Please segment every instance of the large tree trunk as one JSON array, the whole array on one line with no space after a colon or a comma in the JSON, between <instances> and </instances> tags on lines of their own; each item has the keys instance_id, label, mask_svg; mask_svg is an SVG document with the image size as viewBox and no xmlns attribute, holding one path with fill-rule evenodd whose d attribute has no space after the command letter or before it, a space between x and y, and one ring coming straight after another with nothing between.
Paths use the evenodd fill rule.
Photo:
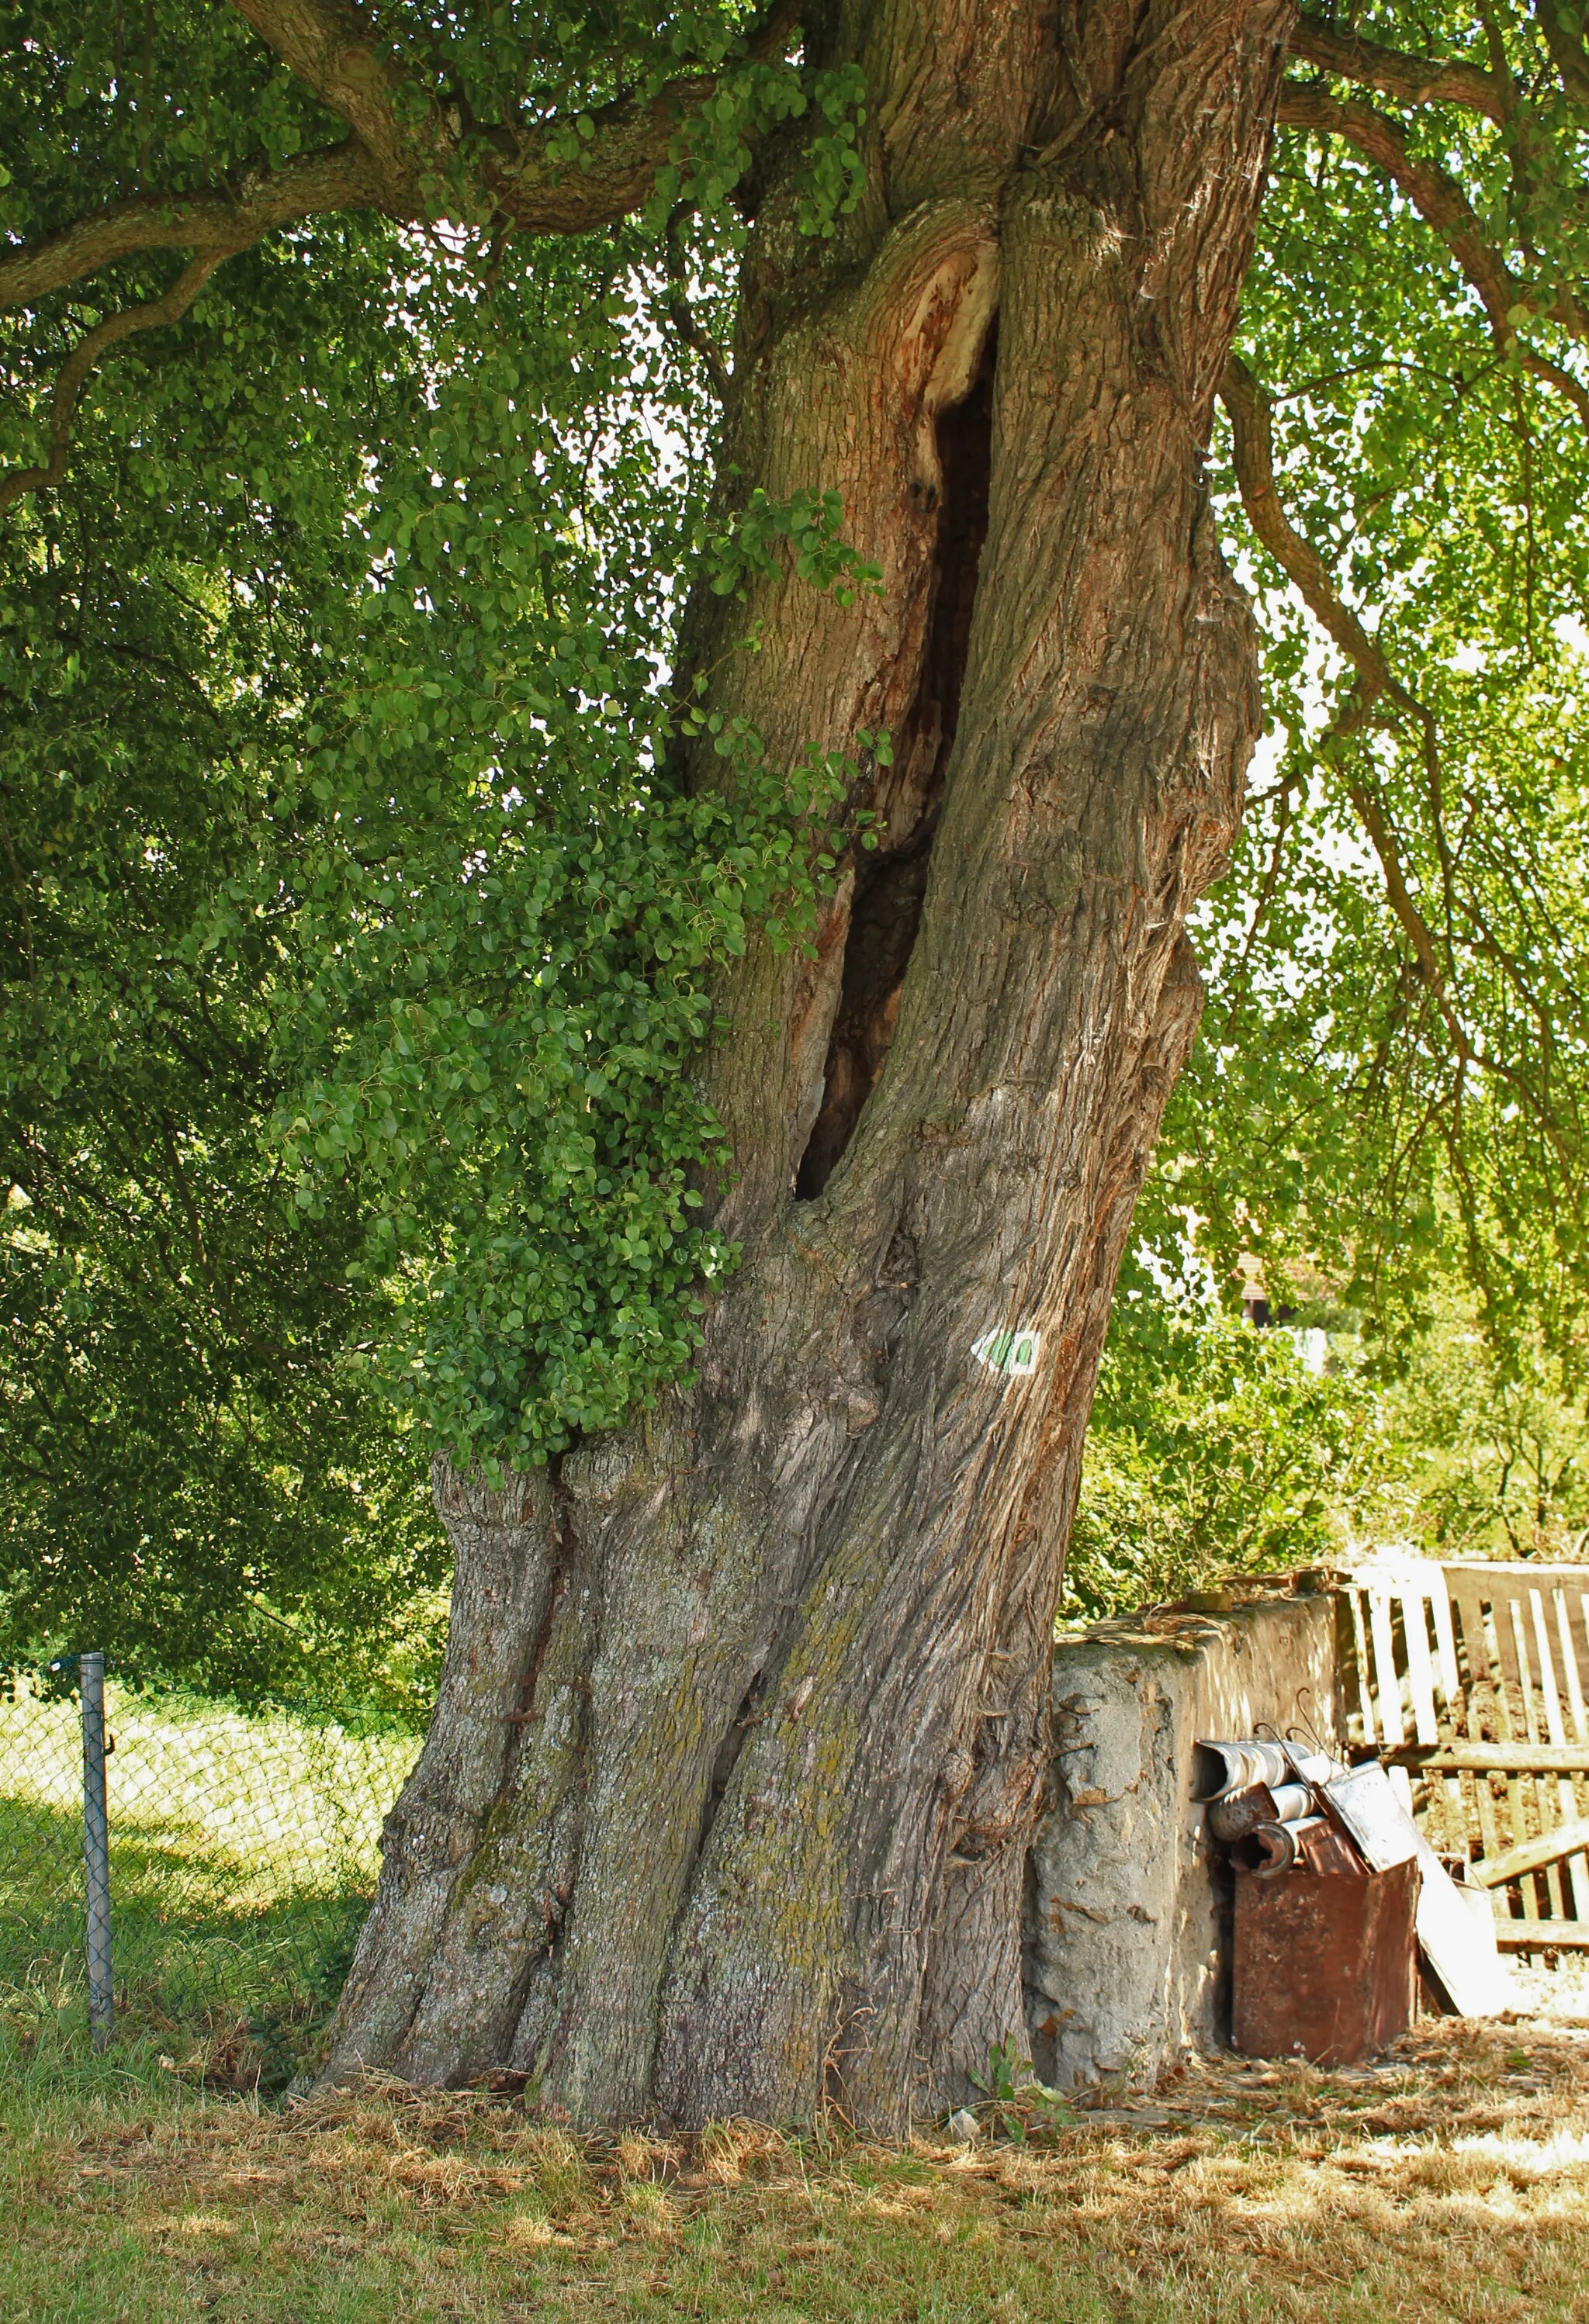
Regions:
<instances>
[{"instance_id":1,"label":"large tree trunk","mask_svg":"<svg viewBox=\"0 0 1589 2324\"><path fill-rule=\"evenodd\" d=\"M864 63L870 88L868 198L835 243L801 240L780 156L769 160L746 272L725 467L737 489L839 488L848 537L884 566L887 595L846 611L793 583L754 604L763 650L724 660L721 608L694 617L690 650L778 755L886 725L897 756L874 779L885 841L846 878L811 961L754 947L724 999L731 1027L702 1065L736 1162L718 1213L745 1258L711 1308L697 1383L652 1416L500 1494L440 1468L437 1498L458 1554L452 1632L433 1731L390 1824L384 1877L342 2002L329 2072L375 2063L427 2082L513 2065L577 2121L808 2116L827 2098L882 2130L953 2098L1021 2021L1019 1928L1024 1864L1043 1765L1049 1641L1086 1417L1121 1250L1165 1098L1193 1038L1200 994L1183 919L1226 854L1259 715L1249 613L1218 558L1203 476L1212 408L1248 256L1288 16L1280 0L1078 0L1054 12L1024 0L846 0L815 44ZM1039 1335L1002 1361L996 1330Z\"/></svg>"}]
</instances>

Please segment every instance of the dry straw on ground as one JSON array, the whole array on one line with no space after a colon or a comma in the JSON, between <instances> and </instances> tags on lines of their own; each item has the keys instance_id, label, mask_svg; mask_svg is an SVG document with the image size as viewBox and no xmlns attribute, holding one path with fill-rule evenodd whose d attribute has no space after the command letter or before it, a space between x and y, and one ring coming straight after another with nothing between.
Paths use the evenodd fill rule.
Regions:
<instances>
[{"instance_id":1,"label":"dry straw on ground","mask_svg":"<svg viewBox=\"0 0 1589 2324\"><path fill-rule=\"evenodd\" d=\"M322 2319L760 2318L771 2324L859 2319L1174 2319L1174 2324L1246 2324L1246 2319L1589 2319L1589 2017L1542 1971L1533 1981L1557 2008L1510 2026L1426 2021L1380 2065L1346 2074L1229 2061L1187 2070L1145 2106L1123 2101L1022 2146L922 2135L907 2148L881 2148L842 2134L797 2143L754 2124L719 2125L697 2140L577 2141L502 2093L420 2094L381 2080L279 2114L179 2093L169 2108L58 2122L13 2154L0 2313L53 2319Z\"/></svg>"}]
</instances>

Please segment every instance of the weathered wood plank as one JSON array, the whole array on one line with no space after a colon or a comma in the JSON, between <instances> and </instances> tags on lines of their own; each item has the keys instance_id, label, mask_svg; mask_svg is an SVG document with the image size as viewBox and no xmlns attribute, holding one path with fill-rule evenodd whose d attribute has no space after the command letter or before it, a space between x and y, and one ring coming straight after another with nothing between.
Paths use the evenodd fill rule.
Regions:
<instances>
[{"instance_id":1,"label":"weathered wood plank","mask_svg":"<svg viewBox=\"0 0 1589 2324\"><path fill-rule=\"evenodd\" d=\"M1580 1741L1589 1737L1589 1717L1584 1702L1573 1634L1572 1611L1568 1592L1557 1586L1549 1592L1556 1618L1563 1676L1571 1723L1570 1734ZM1589 1781L1580 1775L1572 1780L1573 1814L1589 1818ZM1581 1888L1589 1885L1589 1858L1585 1859L1585 1881L1578 1883Z\"/></svg>"},{"instance_id":2,"label":"weathered wood plank","mask_svg":"<svg viewBox=\"0 0 1589 2324\"><path fill-rule=\"evenodd\" d=\"M1531 1921L1511 1920L1496 1922L1496 1940L1501 1950L1538 1950L1554 1949L1578 1950L1589 1950L1589 1921L1554 1921L1542 1919Z\"/></svg>"},{"instance_id":3,"label":"weathered wood plank","mask_svg":"<svg viewBox=\"0 0 1589 2324\"><path fill-rule=\"evenodd\" d=\"M1526 1649L1509 1578L1501 1574L1489 1590L1499 1683L1496 1687L1495 1708L1497 1724L1503 1740L1539 1747L1532 1698L1526 1677ZM1541 1822L1533 1774L1508 1773L1512 1844L1520 1844L1538 1831ZM1567 1917L1546 1891L1546 1914L1541 1914L1538 1882L1527 1877L1520 1882L1518 1891L1526 1919Z\"/></svg>"},{"instance_id":4,"label":"weathered wood plank","mask_svg":"<svg viewBox=\"0 0 1589 2324\"><path fill-rule=\"evenodd\" d=\"M1353 1663L1364 1740L1371 1747L1381 1739L1373 1705L1369 1650L1363 1608L1364 1592L1354 1587L1347 1591L1353 1629Z\"/></svg>"},{"instance_id":5,"label":"weathered wood plank","mask_svg":"<svg viewBox=\"0 0 1589 2324\"><path fill-rule=\"evenodd\" d=\"M1437 1743L1440 1738L1435 1702L1434 1668L1430 1652L1424 1597L1409 1590L1402 1594L1403 1626L1407 1646L1409 1688L1417 1738L1422 1743Z\"/></svg>"},{"instance_id":6,"label":"weathered wood plank","mask_svg":"<svg viewBox=\"0 0 1589 2324\"><path fill-rule=\"evenodd\" d=\"M1454 1631L1450 1594L1442 1571L1439 1588L1430 1592L1435 1628L1439 1676L1447 1712L1454 1720L1460 1705L1461 1688Z\"/></svg>"},{"instance_id":7,"label":"weathered wood plank","mask_svg":"<svg viewBox=\"0 0 1589 2324\"><path fill-rule=\"evenodd\" d=\"M1543 1592L1531 1589L1529 1596L1539 1673L1539 1686L1549 1740L1562 1746L1568 1738L1563 1704L1564 1689L1558 1683ZM1582 1854L1562 1849L1553 1858L1559 1866L1563 1905L1569 1917L1589 1917L1589 1878ZM1554 1822L1542 1815L1541 1845L1556 1840L1560 1831L1577 1820L1578 1807L1570 1775L1562 1774L1557 1779L1557 1816Z\"/></svg>"},{"instance_id":8,"label":"weathered wood plank","mask_svg":"<svg viewBox=\"0 0 1589 2324\"><path fill-rule=\"evenodd\" d=\"M1564 1676L1575 1732L1580 1738L1589 1733L1589 1723L1573 1636L1571 1611L1567 1593L1558 1589L1551 1593L1556 1616Z\"/></svg>"},{"instance_id":9,"label":"weathered wood plank","mask_svg":"<svg viewBox=\"0 0 1589 2324\"><path fill-rule=\"evenodd\" d=\"M1484 1858L1470 1866L1470 1879L1487 1889L1501 1886L1524 1875L1560 1862L1589 1847L1589 1819L1575 1818L1506 1851L1493 1859Z\"/></svg>"},{"instance_id":10,"label":"weathered wood plank","mask_svg":"<svg viewBox=\"0 0 1589 2324\"><path fill-rule=\"evenodd\" d=\"M1399 1742L1406 1737L1406 1726L1396 1661L1391 1611L1391 1592L1377 1584L1369 1593L1369 1612L1373 1656L1376 1702L1381 1734L1388 1741Z\"/></svg>"},{"instance_id":11,"label":"weathered wood plank","mask_svg":"<svg viewBox=\"0 0 1589 2324\"><path fill-rule=\"evenodd\" d=\"M1437 1611L1445 1613L1449 1629L1449 1609L1443 1572L1437 1566L1400 1592L1408 1660L1408 1680L1417 1738L1420 1743L1437 1744L1453 1739L1449 1713L1442 1722L1437 1699L1437 1667L1430 1646L1430 1617ZM1458 1776L1449 1774L1445 1780L1445 1809L1456 1834L1462 1831L1467 1821Z\"/></svg>"},{"instance_id":12,"label":"weathered wood plank","mask_svg":"<svg viewBox=\"0 0 1589 2324\"><path fill-rule=\"evenodd\" d=\"M1480 1745L1483 1739L1479 1698L1480 1689L1488 1686L1489 1665L1481 1609L1475 1597L1458 1587L1449 1592L1455 1618L1461 1633L1462 1652L1468 1681L1461 1692L1461 1720L1454 1720L1454 1743L1461 1744L1464 1726L1468 1742ZM1500 1827L1488 1774L1467 1771L1465 1788L1471 1789L1483 1853L1492 1858L1501 1852Z\"/></svg>"},{"instance_id":13,"label":"weathered wood plank","mask_svg":"<svg viewBox=\"0 0 1589 2324\"><path fill-rule=\"evenodd\" d=\"M1589 1772L1589 1742L1561 1744L1477 1741L1429 1747L1409 1742L1395 1746L1380 1755L1389 1763L1442 1774L1452 1769L1509 1775Z\"/></svg>"}]
</instances>

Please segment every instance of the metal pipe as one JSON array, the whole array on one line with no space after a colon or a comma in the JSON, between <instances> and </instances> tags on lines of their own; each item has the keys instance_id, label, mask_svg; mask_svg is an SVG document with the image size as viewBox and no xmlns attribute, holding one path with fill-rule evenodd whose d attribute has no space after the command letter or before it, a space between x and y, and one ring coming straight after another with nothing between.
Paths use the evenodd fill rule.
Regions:
<instances>
[{"instance_id":1,"label":"metal pipe","mask_svg":"<svg viewBox=\"0 0 1589 2324\"><path fill-rule=\"evenodd\" d=\"M1197 1739L1197 1748L1214 1757L1218 1771L1218 1780L1204 1792L1205 1798L1226 1797L1264 1783L1275 1788L1298 1781L1325 1782L1342 1771L1327 1754L1291 1744L1247 1738L1235 1740Z\"/></svg>"},{"instance_id":2,"label":"metal pipe","mask_svg":"<svg viewBox=\"0 0 1589 2324\"><path fill-rule=\"evenodd\" d=\"M1326 1819L1316 1815L1293 1821L1270 1821L1260 1824L1232 1848L1232 1861L1238 1868L1265 1878L1290 1869L1297 1863L1310 1835L1324 1825Z\"/></svg>"},{"instance_id":3,"label":"metal pipe","mask_svg":"<svg viewBox=\"0 0 1589 2324\"><path fill-rule=\"evenodd\" d=\"M1257 1825L1274 1819L1276 1812L1274 1795L1267 1784L1260 1783L1240 1792L1222 1794L1207 1804L1206 1818L1208 1831L1215 1840L1229 1845L1245 1838Z\"/></svg>"},{"instance_id":4,"label":"metal pipe","mask_svg":"<svg viewBox=\"0 0 1589 2324\"><path fill-rule=\"evenodd\" d=\"M89 2021L95 2049L104 2050L112 2036L114 2019L104 1701L105 1658L102 1652L91 1652L79 1656L83 1750L84 1831L86 1881L86 1943Z\"/></svg>"}]
</instances>

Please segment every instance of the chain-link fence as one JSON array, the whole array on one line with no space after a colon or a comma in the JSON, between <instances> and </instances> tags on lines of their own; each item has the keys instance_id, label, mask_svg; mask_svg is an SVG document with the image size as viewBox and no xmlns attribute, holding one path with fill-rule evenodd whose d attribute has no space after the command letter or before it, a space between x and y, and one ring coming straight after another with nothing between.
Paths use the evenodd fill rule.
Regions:
<instances>
[{"instance_id":1,"label":"chain-link fence","mask_svg":"<svg viewBox=\"0 0 1589 2324\"><path fill-rule=\"evenodd\" d=\"M158 2036L178 2066L201 2066L211 2078L280 2088L312 2054L315 2035L335 2001L378 1874L381 1824L420 1747L415 1733L361 1730L358 1720L309 1705L252 1714L195 1696L135 1690L117 1682L113 1661L105 1683L111 1963L117 2033ZM26 2042L45 2027L87 2026L84 1739L77 1658L0 1679L0 2014Z\"/></svg>"}]
</instances>

